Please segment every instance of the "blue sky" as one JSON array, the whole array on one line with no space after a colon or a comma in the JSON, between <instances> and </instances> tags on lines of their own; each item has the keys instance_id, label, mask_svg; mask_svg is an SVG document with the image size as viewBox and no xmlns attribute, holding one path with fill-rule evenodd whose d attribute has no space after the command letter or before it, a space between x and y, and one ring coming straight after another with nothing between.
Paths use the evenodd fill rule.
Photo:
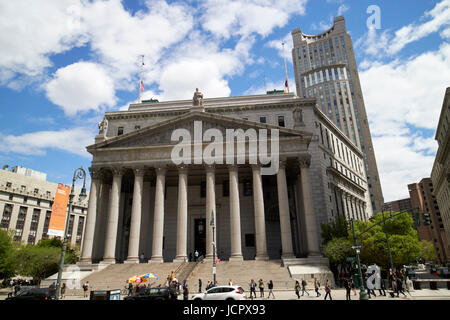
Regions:
<instances>
[{"instance_id":1,"label":"blue sky","mask_svg":"<svg viewBox=\"0 0 450 320\"><path fill-rule=\"evenodd\" d=\"M91 157L84 148L92 143L105 111L125 110L130 102L137 102L140 55L145 54L144 98L157 98L162 100L189 99L197 86L207 97L232 96L262 93L266 90L283 89L284 73L281 42L285 40L290 88L295 91L295 82L290 55L292 45L291 30L300 27L305 34L318 34L331 27L335 16L342 13L353 41L385 199L389 201L409 196L406 185L430 175L437 146L434 137L445 89L450 83L450 0L433 1L297 0L230 1L226 0L184 1L144 1L24 0L0 2L0 143L0 164L20 165L47 173L49 181L69 184L74 170L81 165L89 168ZM369 29L366 22L373 13L366 10L371 4L380 8L380 29Z\"/></svg>"}]
</instances>

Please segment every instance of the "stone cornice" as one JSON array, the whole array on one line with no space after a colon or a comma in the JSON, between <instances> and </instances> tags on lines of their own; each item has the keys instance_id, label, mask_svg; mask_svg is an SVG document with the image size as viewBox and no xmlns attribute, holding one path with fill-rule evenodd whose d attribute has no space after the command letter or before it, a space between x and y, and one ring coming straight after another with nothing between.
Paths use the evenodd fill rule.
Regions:
<instances>
[{"instance_id":1,"label":"stone cornice","mask_svg":"<svg viewBox=\"0 0 450 320\"><path fill-rule=\"evenodd\" d=\"M259 101L244 103L236 105L231 104L227 105L213 106L208 106L206 101L204 106L206 113L220 113L240 111L259 110L278 110L283 107L288 108L293 108L299 106L312 106L316 104L316 99L309 99L293 98L291 99L284 99L281 101ZM105 117L108 121L111 120L156 118L166 116L178 116L190 112L190 107L186 106L170 109L149 109L109 112L105 113Z\"/></svg>"},{"instance_id":2,"label":"stone cornice","mask_svg":"<svg viewBox=\"0 0 450 320\"><path fill-rule=\"evenodd\" d=\"M341 173L340 171L333 167L327 167L327 171L330 172L339 178L343 179L346 182L350 184L350 185L363 193L364 193L368 190L353 181Z\"/></svg>"}]
</instances>

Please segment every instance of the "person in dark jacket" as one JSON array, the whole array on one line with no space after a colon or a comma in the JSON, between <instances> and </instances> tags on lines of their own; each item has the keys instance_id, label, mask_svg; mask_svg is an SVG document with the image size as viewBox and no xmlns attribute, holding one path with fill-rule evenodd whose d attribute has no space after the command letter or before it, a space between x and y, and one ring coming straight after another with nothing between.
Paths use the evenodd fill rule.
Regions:
<instances>
[{"instance_id":1,"label":"person in dark jacket","mask_svg":"<svg viewBox=\"0 0 450 320\"><path fill-rule=\"evenodd\" d=\"M200 279L198 279L198 283L199 293L203 292L202 291L202 280Z\"/></svg>"},{"instance_id":2,"label":"person in dark jacket","mask_svg":"<svg viewBox=\"0 0 450 320\"><path fill-rule=\"evenodd\" d=\"M299 300L300 298L300 293L299 295L300 291L300 286L299 281L296 281L295 286L295 292L298 298Z\"/></svg>"},{"instance_id":3,"label":"person in dark jacket","mask_svg":"<svg viewBox=\"0 0 450 320\"><path fill-rule=\"evenodd\" d=\"M268 286L269 292L268 298L269 300L271 293L272 295L275 300L275 297L273 293L273 282L271 279L268 283Z\"/></svg>"},{"instance_id":4,"label":"person in dark jacket","mask_svg":"<svg viewBox=\"0 0 450 320\"><path fill-rule=\"evenodd\" d=\"M351 300L351 281L348 277L347 279L344 279L344 286L346 290L346 300Z\"/></svg>"}]
</instances>

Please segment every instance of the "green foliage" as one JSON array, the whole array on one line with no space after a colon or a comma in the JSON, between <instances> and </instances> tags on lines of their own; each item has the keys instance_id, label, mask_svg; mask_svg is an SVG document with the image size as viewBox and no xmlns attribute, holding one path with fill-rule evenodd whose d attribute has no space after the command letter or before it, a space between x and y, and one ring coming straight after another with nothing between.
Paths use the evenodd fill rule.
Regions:
<instances>
[{"instance_id":1,"label":"green foliage","mask_svg":"<svg viewBox=\"0 0 450 320\"><path fill-rule=\"evenodd\" d=\"M330 263L335 264L344 264L346 261L346 257L354 256L354 252L351 247L352 245L352 241L345 237L335 238L329 241L326 245L324 250L325 256L329 259Z\"/></svg>"},{"instance_id":2,"label":"green foliage","mask_svg":"<svg viewBox=\"0 0 450 320\"><path fill-rule=\"evenodd\" d=\"M38 247L51 247L62 248L62 244L63 244L61 240L57 238L51 238L47 239L40 239L36 245Z\"/></svg>"},{"instance_id":3,"label":"green foliage","mask_svg":"<svg viewBox=\"0 0 450 320\"><path fill-rule=\"evenodd\" d=\"M14 251L14 246L11 234L8 233L8 231L0 229L0 279L7 279L15 276L15 266L13 257Z\"/></svg>"},{"instance_id":4,"label":"green foliage","mask_svg":"<svg viewBox=\"0 0 450 320\"><path fill-rule=\"evenodd\" d=\"M323 244L327 245L326 244L333 239L338 238L344 238L348 237L349 224L347 220L344 218L340 216L339 215L336 219L327 224L321 223L321 227L322 231L321 235L323 240Z\"/></svg>"},{"instance_id":5,"label":"green foliage","mask_svg":"<svg viewBox=\"0 0 450 320\"><path fill-rule=\"evenodd\" d=\"M393 220L389 219L389 213L385 213L386 230L389 236L389 241L391 249L393 264L397 267L415 262L422 254L422 248L418 237L417 232L414 228L414 220L407 212L396 216ZM382 213L378 213L371 221L367 222L356 221L355 224L356 235L358 236L363 231L377 223L381 222L358 238L358 243L362 245L361 253L360 257L362 261L367 264L375 263L382 266L389 266L389 255L387 246L385 233L383 231L383 218ZM348 239L352 239L351 235Z\"/></svg>"},{"instance_id":6,"label":"green foliage","mask_svg":"<svg viewBox=\"0 0 450 320\"><path fill-rule=\"evenodd\" d=\"M28 245L23 247L15 253L15 259L17 262L17 273L24 276L29 276L38 281L58 272L59 262L61 251L61 249L56 247L40 247L32 245Z\"/></svg>"},{"instance_id":7,"label":"green foliage","mask_svg":"<svg viewBox=\"0 0 450 320\"><path fill-rule=\"evenodd\" d=\"M437 259L437 255L435 249L435 248L432 242L424 240L420 241L422 253L421 258L422 258L426 261L436 261Z\"/></svg>"}]
</instances>

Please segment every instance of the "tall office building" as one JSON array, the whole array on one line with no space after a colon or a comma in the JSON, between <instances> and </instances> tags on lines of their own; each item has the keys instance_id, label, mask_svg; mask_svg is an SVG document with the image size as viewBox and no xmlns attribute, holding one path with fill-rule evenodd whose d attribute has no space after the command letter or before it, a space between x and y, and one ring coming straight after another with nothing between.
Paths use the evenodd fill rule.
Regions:
<instances>
[{"instance_id":1,"label":"tall office building","mask_svg":"<svg viewBox=\"0 0 450 320\"><path fill-rule=\"evenodd\" d=\"M332 120L335 125L358 147L363 151L372 207L375 213L381 211L384 201L368 122L355 58L350 35L346 31L344 17L336 17L333 25L329 30L317 35L304 35L300 29L294 29L292 33L294 47L292 51L296 82L297 96L305 98L317 97L317 107Z\"/></svg>"}]
</instances>

